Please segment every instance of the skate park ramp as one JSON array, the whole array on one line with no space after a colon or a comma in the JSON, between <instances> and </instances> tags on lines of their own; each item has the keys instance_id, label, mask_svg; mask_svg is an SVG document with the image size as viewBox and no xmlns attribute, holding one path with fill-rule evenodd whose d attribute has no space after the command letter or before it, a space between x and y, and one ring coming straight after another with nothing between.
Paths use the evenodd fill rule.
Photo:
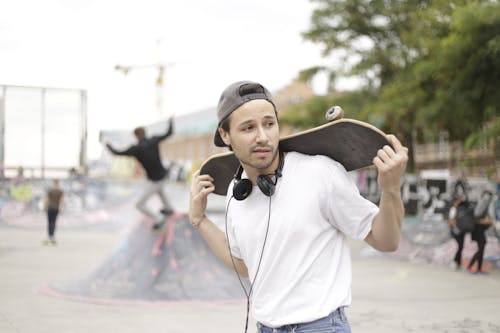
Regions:
<instances>
[{"instance_id":1,"label":"skate park ramp","mask_svg":"<svg viewBox=\"0 0 500 333\"><path fill-rule=\"evenodd\" d=\"M246 297L235 272L224 265L213 253L197 230L192 227L185 213L176 213L168 219L161 230L153 231L151 221L144 218L130 225L127 236L122 239L102 264L93 271L78 278L62 282L53 282L41 288L40 292L49 295L68 299L106 304L158 304L174 302L240 302ZM210 218L218 223L223 223L224 215L215 208L208 211Z\"/></svg>"}]
</instances>

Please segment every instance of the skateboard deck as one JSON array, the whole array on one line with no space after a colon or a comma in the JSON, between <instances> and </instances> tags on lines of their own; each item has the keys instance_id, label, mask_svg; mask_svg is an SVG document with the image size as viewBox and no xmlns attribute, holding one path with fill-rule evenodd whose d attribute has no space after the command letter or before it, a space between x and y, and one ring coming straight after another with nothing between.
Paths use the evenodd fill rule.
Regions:
<instances>
[{"instance_id":1,"label":"skateboard deck","mask_svg":"<svg viewBox=\"0 0 500 333\"><path fill-rule=\"evenodd\" d=\"M281 138L279 142L279 148L285 152L294 151L309 155L325 155L341 163L348 172L370 166L379 149L386 145L390 145L386 138L386 134L372 125L364 122L352 119L338 119L317 127ZM200 174L208 174L214 178L215 194L226 195L227 189L239 166L239 162L232 151L209 157L201 166Z\"/></svg>"}]
</instances>

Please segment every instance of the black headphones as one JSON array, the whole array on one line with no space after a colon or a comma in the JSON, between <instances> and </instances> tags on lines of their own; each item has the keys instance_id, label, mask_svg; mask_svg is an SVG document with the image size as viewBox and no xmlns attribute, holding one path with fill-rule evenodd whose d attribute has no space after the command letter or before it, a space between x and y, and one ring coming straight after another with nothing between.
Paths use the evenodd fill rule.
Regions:
<instances>
[{"instance_id":1,"label":"black headphones","mask_svg":"<svg viewBox=\"0 0 500 333\"><path fill-rule=\"evenodd\" d=\"M279 164L274 174L259 175L257 179L257 185L262 192L267 196L271 197L274 193L278 178L282 176L282 172L284 163L284 154L280 149L279 154ZM233 187L233 196L235 199L240 201L245 199L251 194L253 186L252 182L248 179L240 179L243 172L243 168L241 164L240 164L234 178L235 183Z\"/></svg>"}]
</instances>

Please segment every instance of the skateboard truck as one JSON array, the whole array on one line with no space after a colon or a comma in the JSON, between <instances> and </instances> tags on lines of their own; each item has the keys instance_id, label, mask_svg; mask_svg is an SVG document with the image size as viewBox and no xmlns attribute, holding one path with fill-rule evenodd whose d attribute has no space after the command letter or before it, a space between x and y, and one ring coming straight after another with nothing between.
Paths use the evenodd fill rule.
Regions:
<instances>
[{"instance_id":1,"label":"skateboard truck","mask_svg":"<svg viewBox=\"0 0 500 333\"><path fill-rule=\"evenodd\" d=\"M337 120L343 118L344 114L344 113L343 109L339 106L333 106L327 110L325 116L326 120L329 122Z\"/></svg>"}]
</instances>

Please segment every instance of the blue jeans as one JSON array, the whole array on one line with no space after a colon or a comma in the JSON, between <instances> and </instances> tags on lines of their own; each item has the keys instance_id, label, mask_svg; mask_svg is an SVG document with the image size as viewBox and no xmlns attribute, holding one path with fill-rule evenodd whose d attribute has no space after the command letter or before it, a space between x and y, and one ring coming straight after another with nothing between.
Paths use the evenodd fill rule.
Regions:
<instances>
[{"instance_id":1,"label":"blue jeans","mask_svg":"<svg viewBox=\"0 0 500 333\"><path fill-rule=\"evenodd\" d=\"M310 322L306 323L285 325L277 328L271 328L258 323L257 322L258 333L265 333L314 333L351 333L350 326L345 315L344 308L342 307L336 310L326 317Z\"/></svg>"}]
</instances>

